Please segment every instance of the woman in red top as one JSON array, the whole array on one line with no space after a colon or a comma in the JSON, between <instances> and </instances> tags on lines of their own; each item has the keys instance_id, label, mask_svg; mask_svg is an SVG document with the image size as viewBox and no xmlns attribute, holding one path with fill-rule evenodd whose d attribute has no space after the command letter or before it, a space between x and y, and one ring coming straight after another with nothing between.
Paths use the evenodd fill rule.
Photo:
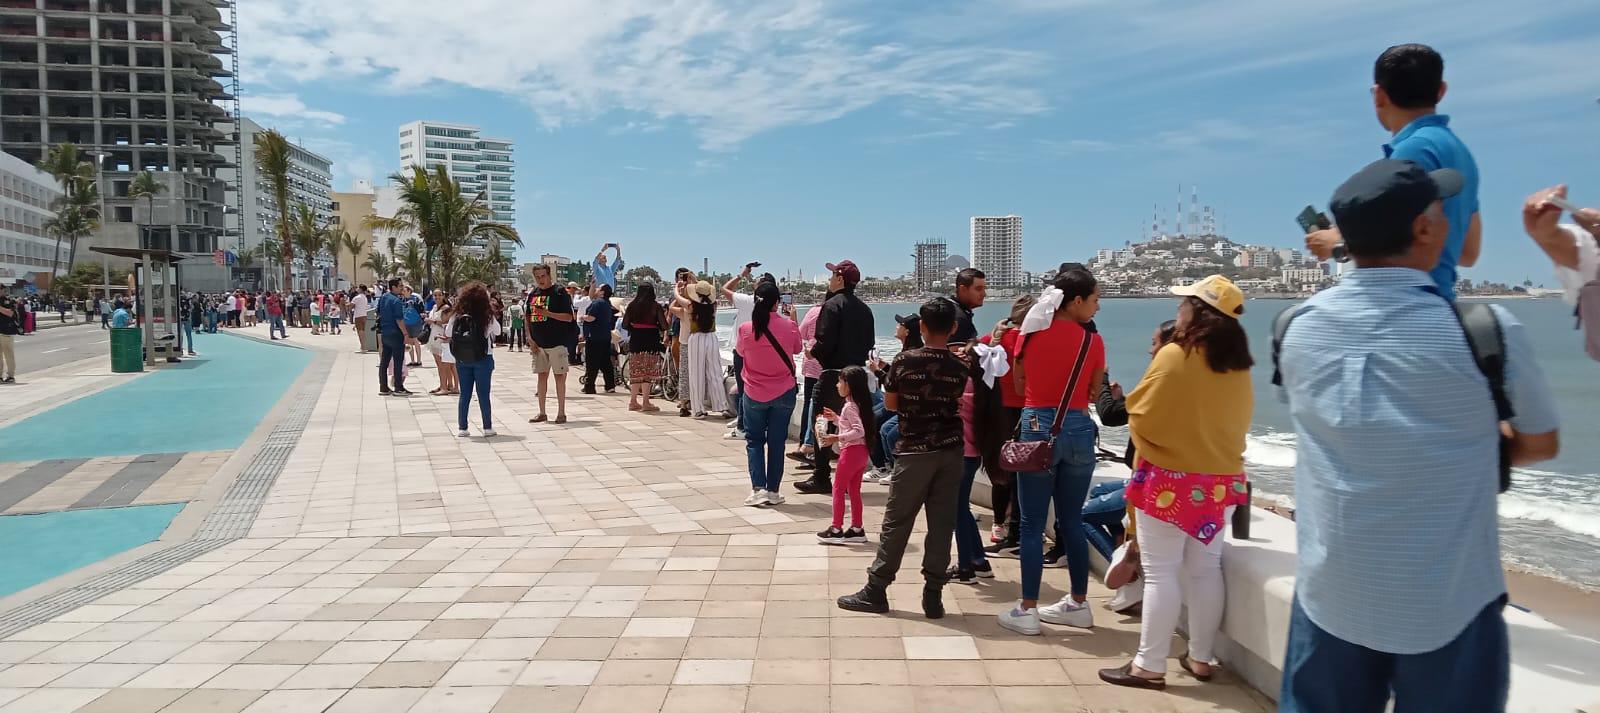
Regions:
<instances>
[{"instance_id":1,"label":"woman in red top","mask_svg":"<svg viewBox=\"0 0 1600 713\"><path fill-rule=\"evenodd\" d=\"M998 615L1000 626L1027 635L1039 635L1041 621L1088 629L1094 624L1086 601L1088 578L1087 541L1081 525L1081 512L1095 467L1097 427L1086 411L1092 395L1099 393L1106 368L1103 339L1088 325L1099 309L1099 293L1096 279L1085 269L1070 269L1061 274L1029 314L1020 331L1015 379L1025 400L1019 429L1021 441L1047 441L1064 396L1068 412L1063 416L1050 470L1016 474L1021 519L1020 556L1022 568L1022 599L1014 609ZM1043 532L1052 500L1068 563L1070 594L1054 605L1037 606L1043 567ZM1065 394L1079 354L1086 342L1088 349L1072 394Z\"/></svg>"}]
</instances>

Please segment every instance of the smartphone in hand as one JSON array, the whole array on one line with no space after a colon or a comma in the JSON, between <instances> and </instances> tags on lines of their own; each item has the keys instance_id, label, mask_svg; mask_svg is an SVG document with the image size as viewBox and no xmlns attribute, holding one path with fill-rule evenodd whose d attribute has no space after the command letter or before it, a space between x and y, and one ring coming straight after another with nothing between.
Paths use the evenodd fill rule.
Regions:
<instances>
[{"instance_id":1,"label":"smartphone in hand","mask_svg":"<svg viewBox=\"0 0 1600 713\"><path fill-rule=\"evenodd\" d=\"M1297 222L1306 234L1331 228L1332 224L1325 214L1318 211L1312 206L1307 205L1297 217Z\"/></svg>"}]
</instances>

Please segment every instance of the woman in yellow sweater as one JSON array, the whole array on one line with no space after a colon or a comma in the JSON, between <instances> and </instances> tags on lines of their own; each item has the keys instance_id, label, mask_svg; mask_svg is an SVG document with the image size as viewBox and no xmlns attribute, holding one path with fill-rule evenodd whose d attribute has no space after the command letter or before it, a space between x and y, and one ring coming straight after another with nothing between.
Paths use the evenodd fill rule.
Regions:
<instances>
[{"instance_id":1,"label":"woman in yellow sweater","mask_svg":"<svg viewBox=\"0 0 1600 713\"><path fill-rule=\"evenodd\" d=\"M1230 508L1247 501L1243 457L1254 404L1249 370L1253 364L1245 332L1237 320L1244 310L1242 291L1223 276L1213 275L1190 287L1172 289L1182 297L1173 341L1159 350L1137 388L1126 399L1137 459L1126 499L1134 508L1145 590L1140 645L1132 663L1099 672L1107 683L1144 688L1164 688L1167 654L1183 603L1188 600L1190 650L1178 658L1181 666L1199 680L1210 680L1215 662L1212 648L1223 615L1224 585L1221 570L1222 536Z\"/></svg>"}]
</instances>

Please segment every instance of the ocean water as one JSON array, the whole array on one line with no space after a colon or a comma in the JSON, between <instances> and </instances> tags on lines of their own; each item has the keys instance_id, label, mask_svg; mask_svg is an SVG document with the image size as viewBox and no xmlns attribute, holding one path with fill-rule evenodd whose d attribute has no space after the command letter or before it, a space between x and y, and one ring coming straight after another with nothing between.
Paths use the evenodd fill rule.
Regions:
<instances>
[{"instance_id":1,"label":"ocean water","mask_svg":"<svg viewBox=\"0 0 1600 713\"><path fill-rule=\"evenodd\" d=\"M1503 553L1508 566L1554 577L1592 589L1600 589L1600 440L1593 436L1600 423L1600 366L1584 356L1570 308L1558 300L1502 300L1498 302L1524 324L1535 345L1544 374L1555 394L1562 416L1562 450L1560 458L1516 471L1512 491L1500 496ZM1257 364L1252 373L1255 389L1255 410L1246 453L1247 466L1258 495L1274 496L1292 504L1296 438L1286 409L1271 386L1270 327L1273 317L1293 300L1250 300L1243 319ZM1096 321L1107 347L1110 377L1131 390L1147 366L1150 334L1162 321L1175 318L1177 301L1155 299L1107 299ZM881 355L897 353L893 315L914 312L913 304L873 304ZM981 334L1009 313L1009 299L983 306L975 316ZM1101 434L1102 444L1119 453L1127 437L1126 428L1106 428ZM724 324L731 324L732 313L723 313Z\"/></svg>"}]
</instances>

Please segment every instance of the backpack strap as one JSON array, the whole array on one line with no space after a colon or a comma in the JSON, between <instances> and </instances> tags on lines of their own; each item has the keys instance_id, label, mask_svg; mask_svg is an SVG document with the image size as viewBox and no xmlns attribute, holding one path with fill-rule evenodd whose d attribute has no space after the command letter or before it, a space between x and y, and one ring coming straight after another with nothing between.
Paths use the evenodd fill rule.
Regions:
<instances>
[{"instance_id":1,"label":"backpack strap","mask_svg":"<svg viewBox=\"0 0 1600 713\"><path fill-rule=\"evenodd\" d=\"M1271 345L1272 362L1274 368L1271 383L1275 386L1283 386L1280 363L1280 355L1283 343L1292 320L1304 309L1305 303L1300 303L1289 307L1283 310L1274 318Z\"/></svg>"},{"instance_id":2,"label":"backpack strap","mask_svg":"<svg viewBox=\"0 0 1600 713\"><path fill-rule=\"evenodd\" d=\"M1506 353L1503 331L1497 317L1488 304L1459 302L1454 305L1454 312L1462 328L1476 364L1488 380L1499 421L1511 419L1515 414L1505 390L1505 369Z\"/></svg>"}]
</instances>

